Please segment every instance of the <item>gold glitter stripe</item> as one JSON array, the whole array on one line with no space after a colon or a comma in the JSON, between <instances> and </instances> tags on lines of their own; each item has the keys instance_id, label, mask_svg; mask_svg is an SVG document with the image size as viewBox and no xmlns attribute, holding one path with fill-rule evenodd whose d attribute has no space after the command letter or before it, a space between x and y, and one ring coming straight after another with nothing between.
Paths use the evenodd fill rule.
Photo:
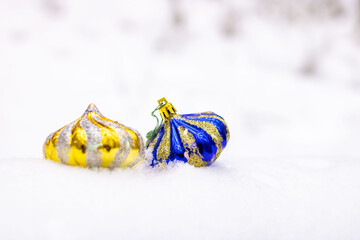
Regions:
<instances>
[{"instance_id":1,"label":"gold glitter stripe","mask_svg":"<svg viewBox=\"0 0 360 240\"><path fill-rule=\"evenodd\" d=\"M65 126L63 127L54 133L52 137L46 142L45 149L45 158L50 159L56 162L60 162L60 161L57 154L56 147L56 143L58 140L59 135L61 131L65 128Z\"/></svg>"},{"instance_id":2,"label":"gold glitter stripe","mask_svg":"<svg viewBox=\"0 0 360 240\"><path fill-rule=\"evenodd\" d=\"M181 126L177 127L185 152L184 150L184 155L188 162L190 164L196 167L201 167L206 166L206 162L202 160L202 156L199 152L198 148L196 144L194 136L188 130ZM189 149L191 150L189 152L188 148Z\"/></svg>"},{"instance_id":3,"label":"gold glitter stripe","mask_svg":"<svg viewBox=\"0 0 360 240\"><path fill-rule=\"evenodd\" d=\"M215 114L211 112L203 112L208 114L211 113L209 114L214 114L214 115L207 115L191 116L186 116L189 118L196 118L205 119L203 118L207 119L212 118L220 120L222 122L226 128L226 141L228 142L230 138L230 133L227 125L225 121L223 120L225 119L219 118L221 117L215 115ZM199 113L197 114L201 114L203 113Z\"/></svg>"},{"instance_id":4,"label":"gold glitter stripe","mask_svg":"<svg viewBox=\"0 0 360 240\"><path fill-rule=\"evenodd\" d=\"M147 143L145 144L148 145L149 144L148 149L149 148L154 148L156 143L157 143L158 140L160 136L160 132L162 131L159 131L156 136L152 141L153 142L149 143L151 144Z\"/></svg>"},{"instance_id":5,"label":"gold glitter stripe","mask_svg":"<svg viewBox=\"0 0 360 240\"><path fill-rule=\"evenodd\" d=\"M170 121L168 120L166 120L164 124L164 131L165 131L157 151L157 157L156 155L157 160L164 160L168 159L168 158L170 154ZM162 162L164 161L160 161Z\"/></svg>"},{"instance_id":6,"label":"gold glitter stripe","mask_svg":"<svg viewBox=\"0 0 360 240\"><path fill-rule=\"evenodd\" d=\"M160 136L160 135L161 129L157 134L155 138L154 138L152 142L150 142L149 146L147 142L147 144L149 149L153 148L152 149L152 153L151 156L153 157L154 146L155 146Z\"/></svg>"},{"instance_id":7,"label":"gold glitter stripe","mask_svg":"<svg viewBox=\"0 0 360 240\"><path fill-rule=\"evenodd\" d=\"M76 123L71 132L70 139L70 150L68 154L69 161L68 164L74 166L79 166L86 167L86 148L87 138L85 130L80 126L80 122L82 118L76 122Z\"/></svg>"},{"instance_id":8,"label":"gold glitter stripe","mask_svg":"<svg viewBox=\"0 0 360 240\"><path fill-rule=\"evenodd\" d=\"M101 167L108 168L113 162L115 158L115 156L118 151L120 147L120 140L118 135L115 129L114 129L110 126L105 125L97 121L94 117L99 117L99 115L95 112L90 112L87 114L87 118L89 121L100 129L101 137L102 135L101 145L97 147L98 150L101 154L101 160L102 158Z\"/></svg>"},{"instance_id":9,"label":"gold glitter stripe","mask_svg":"<svg viewBox=\"0 0 360 240\"><path fill-rule=\"evenodd\" d=\"M214 142L217 148L217 152L216 153L215 158L212 159L211 162L215 161L219 156L222 151L222 146L221 141L222 143L223 139L220 134L217 128L212 124L208 122L192 120L187 120L189 119L182 118L182 120L192 125L194 125L202 129L208 134L210 135Z\"/></svg>"},{"instance_id":10,"label":"gold glitter stripe","mask_svg":"<svg viewBox=\"0 0 360 240\"><path fill-rule=\"evenodd\" d=\"M157 133L155 138L149 143L148 141L146 144L147 146L148 144L148 148L154 148L154 147L158 140L160 135L161 129L160 127L160 131L157 132L159 133Z\"/></svg>"}]
</instances>

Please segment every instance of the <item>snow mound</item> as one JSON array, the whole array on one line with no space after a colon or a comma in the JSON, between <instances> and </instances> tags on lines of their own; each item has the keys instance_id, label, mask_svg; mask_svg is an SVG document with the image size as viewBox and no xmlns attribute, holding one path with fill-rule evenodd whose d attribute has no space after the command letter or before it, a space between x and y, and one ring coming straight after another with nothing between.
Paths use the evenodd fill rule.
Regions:
<instances>
[{"instance_id":1,"label":"snow mound","mask_svg":"<svg viewBox=\"0 0 360 240\"><path fill-rule=\"evenodd\" d=\"M211 167L197 168L184 164L178 165L165 171L154 170L143 166L135 169L118 169L111 171L104 169L97 171L63 165L44 159L1 159L0 164L0 188L2 196L0 200L0 239L239 239L359 239L360 209L360 174L360 165L357 160L347 159L265 159L261 158L243 159L230 158L225 160L220 157Z\"/></svg>"}]
</instances>

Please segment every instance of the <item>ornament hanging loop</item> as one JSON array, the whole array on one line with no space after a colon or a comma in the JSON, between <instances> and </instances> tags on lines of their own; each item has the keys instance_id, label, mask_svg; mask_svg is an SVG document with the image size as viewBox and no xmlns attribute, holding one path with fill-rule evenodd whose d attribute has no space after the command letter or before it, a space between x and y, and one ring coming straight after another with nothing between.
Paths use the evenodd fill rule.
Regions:
<instances>
[{"instance_id":1,"label":"ornament hanging loop","mask_svg":"<svg viewBox=\"0 0 360 240\"><path fill-rule=\"evenodd\" d=\"M159 125L159 120L157 116L154 113L162 107L165 103L159 102L159 105L152 111L151 116L155 117L157 121L157 124L155 128L147 133L146 136L147 139L152 139L153 137L157 132L159 128L163 121L163 118L162 120L160 124Z\"/></svg>"},{"instance_id":2,"label":"ornament hanging loop","mask_svg":"<svg viewBox=\"0 0 360 240\"><path fill-rule=\"evenodd\" d=\"M152 111L151 115L156 118L157 122L157 124L154 130L150 131L146 134L146 138L151 140L158 131L164 120L168 119L171 115L176 113L176 109L174 108L172 104L167 101L166 98L162 98L158 100L159 105ZM159 120L157 116L154 114L158 109L162 119L160 123L159 125Z\"/></svg>"}]
</instances>

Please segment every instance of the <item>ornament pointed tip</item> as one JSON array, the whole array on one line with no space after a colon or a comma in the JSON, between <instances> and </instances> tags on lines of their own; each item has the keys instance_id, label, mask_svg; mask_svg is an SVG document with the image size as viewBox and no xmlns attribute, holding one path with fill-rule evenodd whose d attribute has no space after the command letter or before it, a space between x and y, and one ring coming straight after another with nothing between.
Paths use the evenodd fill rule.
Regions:
<instances>
[{"instance_id":1,"label":"ornament pointed tip","mask_svg":"<svg viewBox=\"0 0 360 240\"><path fill-rule=\"evenodd\" d=\"M99 111L94 103L93 103L89 104L89 105L86 110L85 113L94 112L99 112Z\"/></svg>"}]
</instances>

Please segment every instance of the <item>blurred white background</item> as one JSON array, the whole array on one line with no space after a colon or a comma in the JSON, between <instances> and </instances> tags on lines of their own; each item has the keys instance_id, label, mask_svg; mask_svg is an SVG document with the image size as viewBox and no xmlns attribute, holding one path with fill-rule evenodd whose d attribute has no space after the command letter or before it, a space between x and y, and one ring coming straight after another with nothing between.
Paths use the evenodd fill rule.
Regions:
<instances>
[{"instance_id":1,"label":"blurred white background","mask_svg":"<svg viewBox=\"0 0 360 240\"><path fill-rule=\"evenodd\" d=\"M4 198L2 224L7 227L2 239L21 239L25 236L41 239L88 238L102 236L87 218L112 219L130 227L136 217L142 223L171 220L180 224L193 218L193 229L183 234L172 235L170 226L164 235L155 235L150 226L133 238L154 237L240 239L304 239L360 239L359 227L360 125L360 0L245 0L134 0L130 1L92 0L0 0L0 161L3 177L0 189L9 198ZM49 134L79 117L90 103L94 103L105 116L139 130L143 136L155 126L156 121L150 115L160 97L165 97L182 113L213 111L225 118L229 126L231 137L229 144L211 170L186 169L163 177L170 184L162 186L163 179L148 180L149 177L117 172L111 178L102 171L98 177L89 171L80 173L41 160L43 143ZM165 212L157 212L164 207L158 198L153 197L140 208L149 214L128 212L121 218L111 208L88 210L104 199L95 197L88 184L97 182L112 186L114 179L122 185L131 184L124 191L130 199L141 197L145 201L147 189L157 184L157 195L168 196L180 209L170 211L172 204L167 203ZM72 235L63 233L63 219L71 221L69 210L76 213L75 219L83 221L91 228L88 235L74 229ZM85 187L88 191L78 203L88 202L86 210L79 210L66 200ZM35 226L31 224L21 231L26 235L14 235L19 218L27 225L35 218L40 218L41 231L34 230ZM211 199L209 205L199 210L194 206L188 210L187 197L199 200ZM105 196L110 196L112 203L120 202L124 194L107 188ZM210 181L211 187L200 194L194 189ZM54 210L47 203L55 200L62 209ZM30 198L28 205L16 211L24 198ZM114 237L115 226L109 224L108 237ZM29 210L34 206L48 206L41 211ZM103 191L103 184L95 184L94 191ZM128 206L139 206L139 202L128 200ZM215 217L209 226L203 222L211 216ZM68 176L68 182L57 182L64 175ZM214 206L215 215L209 213L209 206ZM184 177L198 182L183 181ZM196 232L206 226L211 229ZM180 193L173 190L180 185ZM56 211L49 218L48 211ZM25 185L33 179L34 185ZM42 177L36 175L40 168ZM45 188L40 186L49 181ZM152 204L152 210L145 208ZM215 219L222 219L222 225Z\"/></svg>"},{"instance_id":2,"label":"blurred white background","mask_svg":"<svg viewBox=\"0 0 360 240\"><path fill-rule=\"evenodd\" d=\"M283 1L267 0L245 1L224 0L192 1L181 0L131 1L118 1L0 0L0 72L1 106L0 133L1 157L42 157L42 145L47 135L80 116L90 102L94 102L104 115L137 129L144 135L156 124L149 113L156 107L157 99L165 97L176 106L180 113L191 113L211 110L223 116L228 122L231 132L231 143L225 153L240 156L360 156L360 5L357 1L318 0L314 1Z\"/></svg>"}]
</instances>

